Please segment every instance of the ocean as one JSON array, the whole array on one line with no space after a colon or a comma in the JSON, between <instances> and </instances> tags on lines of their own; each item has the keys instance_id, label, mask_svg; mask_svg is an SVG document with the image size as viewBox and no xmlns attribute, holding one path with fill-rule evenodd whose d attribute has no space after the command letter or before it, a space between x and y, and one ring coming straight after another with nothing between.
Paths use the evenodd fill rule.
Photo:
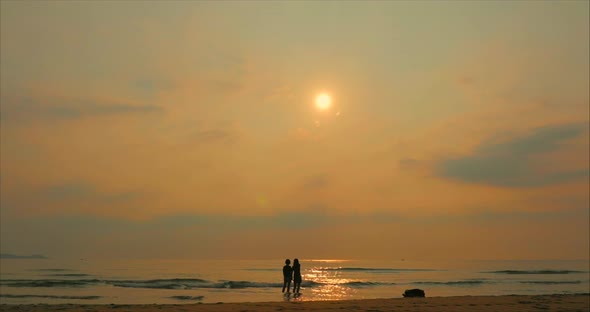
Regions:
<instances>
[{"instance_id":1,"label":"ocean","mask_svg":"<svg viewBox=\"0 0 590 312\"><path fill-rule=\"evenodd\" d=\"M277 301L292 300L325 300L391 298L402 297L403 290L417 288L425 290L426 296L501 295L519 294L526 295L552 294L590 293L590 260L570 261L460 261L438 262L416 261L322 260L300 259L303 280L300 297L286 296L281 293L284 259L270 260L123 260L111 261L80 260L64 261L49 259L0 259L0 304L46 303L51 304L75 303L80 304L158 304Z\"/></svg>"}]
</instances>

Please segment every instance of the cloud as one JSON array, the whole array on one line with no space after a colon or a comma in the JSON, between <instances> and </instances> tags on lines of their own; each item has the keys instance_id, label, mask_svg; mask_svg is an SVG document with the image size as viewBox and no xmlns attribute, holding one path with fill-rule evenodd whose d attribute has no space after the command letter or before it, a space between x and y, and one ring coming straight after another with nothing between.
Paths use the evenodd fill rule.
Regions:
<instances>
[{"instance_id":1,"label":"cloud","mask_svg":"<svg viewBox=\"0 0 590 312\"><path fill-rule=\"evenodd\" d=\"M411 168L415 168L419 166L420 166L421 162L419 160L411 158L403 158L398 161L400 168L405 168L403 169Z\"/></svg>"},{"instance_id":2,"label":"cloud","mask_svg":"<svg viewBox=\"0 0 590 312\"><path fill-rule=\"evenodd\" d=\"M445 177L469 183L485 184L508 187L532 187L556 184L582 178L589 177L589 168L562 172L542 173L531 166L531 160L534 156L560 150L564 147L567 140L573 139L583 134L588 128L588 123L572 123L538 128L529 135L515 138L504 142L485 142L478 147L473 155L445 160L438 164L438 173Z\"/></svg>"},{"instance_id":3,"label":"cloud","mask_svg":"<svg viewBox=\"0 0 590 312\"><path fill-rule=\"evenodd\" d=\"M2 211L10 214L27 215L31 212L38 212L42 211L46 212L65 209L87 209L90 207L96 207L97 211L107 207L111 208L115 206L125 206L129 209L129 205L139 199L141 194L137 192L125 191L107 191L98 189L94 184L83 182L70 182L34 187L29 185L24 189L14 188L9 191L3 190L3 196L1 197Z\"/></svg>"},{"instance_id":4,"label":"cloud","mask_svg":"<svg viewBox=\"0 0 590 312\"><path fill-rule=\"evenodd\" d=\"M232 121L221 121L211 124L206 124L193 131L190 135L190 141L200 143L220 143L231 144L238 143L243 138L244 134L243 127L238 122Z\"/></svg>"},{"instance_id":5,"label":"cloud","mask_svg":"<svg viewBox=\"0 0 590 312\"><path fill-rule=\"evenodd\" d=\"M122 102L102 101L91 99L76 99L68 98L48 97L40 99L28 96L7 96L2 98L2 113L0 116L2 122L22 122L40 120L67 120L80 118L108 116L153 113L161 112L162 108L155 105L131 104Z\"/></svg>"},{"instance_id":6,"label":"cloud","mask_svg":"<svg viewBox=\"0 0 590 312\"><path fill-rule=\"evenodd\" d=\"M321 213L306 211L301 212L287 212L266 216L242 216L220 215L184 215L164 216L156 218L143 224L143 226L150 227L175 228L184 227L192 227L196 226L201 227L211 227L222 231L226 231L230 229L237 230L277 229L288 228L307 228L320 227L330 223L333 218Z\"/></svg>"},{"instance_id":7,"label":"cloud","mask_svg":"<svg viewBox=\"0 0 590 312\"><path fill-rule=\"evenodd\" d=\"M197 141L202 142L217 142L221 141L224 142L231 141L235 139L235 135L231 132L224 129L212 129L208 130L198 131L194 136Z\"/></svg>"},{"instance_id":8,"label":"cloud","mask_svg":"<svg viewBox=\"0 0 590 312\"><path fill-rule=\"evenodd\" d=\"M301 257L339 257L354 258L361 254L372 257L395 256L402 250L405 256L444 257L450 248L467 257L482 257L481 250L472 249L484 242L490 244L491 250L484 251L484 256L493 256L499 252L507 256L525 257L521 250L533 248L542 252L549 246L560 248L561 256L573 258L583 254L584 249L579 246L587 246L587 235L572 235L577 227L587 229L588 208L579 208L552 212L495 213L491 212L476 213L464 216L445 216L400 217L393 214L355 215L329 215L310 211L294 212L264 216L212 215L193 214L164 216L148 220L126 220L85 215L35 216L8 220L1 219L0 235L2 252L10 252L23 254L40 253L54 257L59 256L105 258L138 257L182 258L217 257L243 258L258 257L275 257L284 254L285 243ZM386 242L390 248L377 248L366 241ZM476 239L463 233L478 230L483 234ZM521 238L526 235L527 240L514 240L515 235ZM564 239L569 239L568 244L563 244ZM413 237L409 241L403 237Z\"/></svg>"},{"instance_id":9,"label":"cloud","mask_svg":"<svg viewBox=\"0 0 590 312\"><path fill-rule=\"evenodd\" d=\"M132 82L132 86L140 91L146 95L152 95L159 92L171 90L174 86L174 83L168 80L164 79L152 79L147 78L143 79L139 79Z\"/></svg>"},{"instance_id":10,"label":"cloud","mask_svg":"<svg viewBox=\"0 0 590 312\"><path fill-rule=\"evenodd\" d=\"M584 129L587 128L588 124L575 123L555 126L549 126L538 128L530 135L520 138L516 138L510 141L502 143L484 145L480 147L480 153L491 155L498 154L500 155L508 153L519 155L526 155L551 151L559 148L561 143L567 139L574 138L581 134Z\"/></svg>"},{"instance_id":11,"label":"cloud","mask_svg":"<svg viewBox=\"0 0 590 312\"><path fill-rule=\"evenodd\" d=\"M309 190L314 190L328 186L329 182L328 176L321 174L320 175L316 175L307 177L304 181L303 186L304 189Z\"/></svg>"},{"instance_id":12,"label":"cloud","mask_svg":"<svg viewBox=\"0 0 590 312\"><path fill-rule=\"evenodd\" d=\"M91 200L100 203L113 203L130 200L138 195L135 193L127 192L112 194L108 194L100 192L93 185L84 182L80 183L70 183L53 185L39 189L36 193L37 198L45 199L51 201L80 200Z\"/></svg>"}]
</instances>

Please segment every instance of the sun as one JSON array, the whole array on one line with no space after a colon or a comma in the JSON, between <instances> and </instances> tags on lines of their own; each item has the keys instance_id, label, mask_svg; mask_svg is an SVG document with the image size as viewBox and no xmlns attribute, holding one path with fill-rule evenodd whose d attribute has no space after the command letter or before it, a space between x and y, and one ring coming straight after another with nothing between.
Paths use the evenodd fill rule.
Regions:
<instances>
[{"instance_id":1,"label":"sun","mask_svg":"<svg viewBox=\"0 0 590 312\"><path fill-rule=\"evenodd\" d=\"M332 103L332 97L327 93L321 93L317 95L315 99L315 103L316 107L320 110L325 110L329 109Z\"/></svg>"}]
</instances>

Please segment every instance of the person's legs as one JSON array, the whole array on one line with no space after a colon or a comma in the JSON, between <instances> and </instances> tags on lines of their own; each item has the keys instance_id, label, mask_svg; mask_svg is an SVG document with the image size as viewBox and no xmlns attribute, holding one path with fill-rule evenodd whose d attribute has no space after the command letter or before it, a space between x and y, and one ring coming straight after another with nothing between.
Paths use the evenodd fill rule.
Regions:
<instances>
[{"instance_id":1,"label":"person's legs","mask_svg":"<svg viewBox=\"0 0 590 312\"><path fill-rule=\"evenodd\" d=\"M284 294L285 290L285 289L287 285L287 283L285 280L283 286L282 291Z\"/></svg>"},{"instance_id":2,"label":"person's legs","mask_svg":"<svg viewBox=\"0 0 590 312\"><path fill-rule=\"evenodd\" d=\"M287 284L288 285L287 288L287 293L290 293L290 289L291 281L288 281Z\"/></svg>"}]
</instances>

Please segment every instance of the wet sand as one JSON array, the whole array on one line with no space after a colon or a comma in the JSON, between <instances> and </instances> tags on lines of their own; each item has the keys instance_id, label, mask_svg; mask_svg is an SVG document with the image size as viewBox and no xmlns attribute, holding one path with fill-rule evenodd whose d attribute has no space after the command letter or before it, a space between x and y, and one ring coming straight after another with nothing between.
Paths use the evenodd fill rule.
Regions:
<instances>
[{"instance_id":1,"label":"wet sand","mask_svg":"<svg viewBox=\"0 0 590 312\"><path fill-rule=\"evenodd\" d=\"M262 302L191 304L157 305L158 304L142 305L88 305L60 304L14 305L4 304L0 305L0 311L13 312L38 311L55 312L59 311L100 312L112 311L129 312L148 312L163 311L176 312L207 311L223 312L238 311L242 312L251 311L360 311L417 311L432 312L453 311L457 312L466 311L488 311L492 312L513 311L575 311L586 312L590 310L590 294L578 294L576 295L546 295L524 296L520 295L502 296L470 296L448 297L377 299L334 301L320 301Z\"/></svg>"}]
</instances>

